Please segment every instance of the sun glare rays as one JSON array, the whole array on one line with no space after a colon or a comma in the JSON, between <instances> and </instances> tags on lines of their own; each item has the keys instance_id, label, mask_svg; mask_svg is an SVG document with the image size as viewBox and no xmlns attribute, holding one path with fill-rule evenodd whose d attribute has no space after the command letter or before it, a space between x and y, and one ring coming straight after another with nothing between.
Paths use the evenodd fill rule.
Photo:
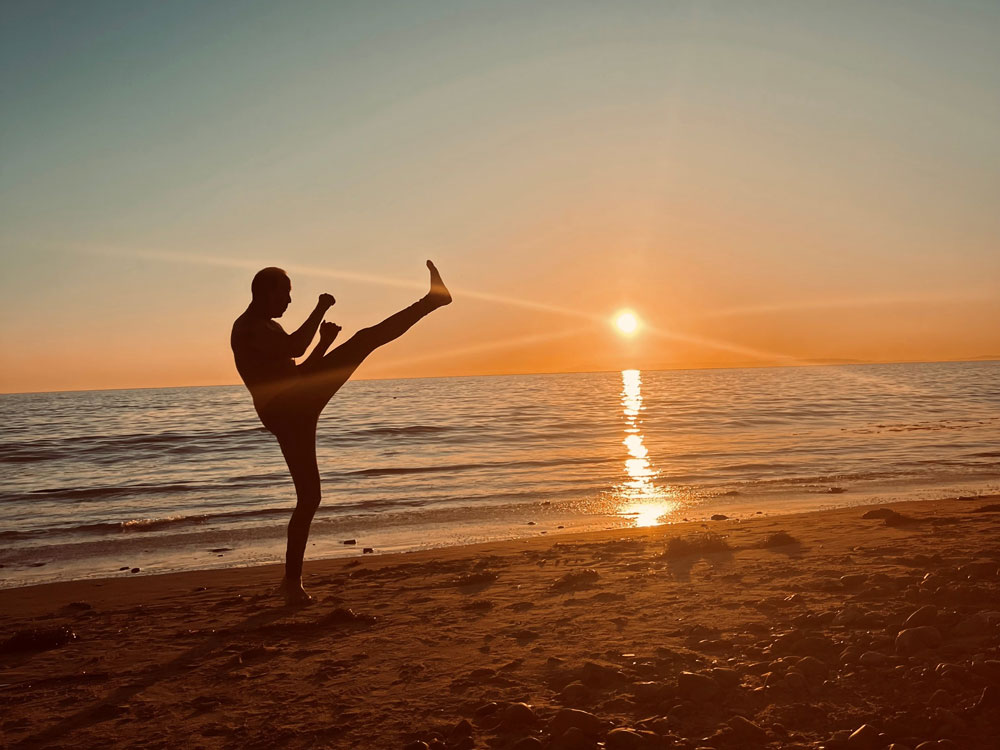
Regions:
<instances>
[{"instance_id":1,"label":"sun glare rays","mask_svg":"<svg viewBox=\"0 0 1000 750\"><path fill-rule=\"evenodd\" d=\"M394 358L391 363L392 367L403 366L421 362L445 360L464 355L477 354L500 349L532 345L581 335L592 330L591 326L586 326L546 333L536 334L491 341L486 343L430 352L425 354L402 358Z\"/></svg>"},{"instance_id":2,"label":"sun glare rays","mask_svg":"<svg viewBox=\"0 0 1000 750\"><path fill-rule=\"evenodd\" d=\"M242 269L254 271L274 263L273 259L268 261L253 259L238 259L207 255L135 249L131 250L103 247L83 251L92 254L134 259L139 258L157 261ZM297 264L284 264L280 265L289 273L317 278L328 278L392 287L427 290L426 276L417 275L412 279L407 279ZM582 311L552 304L463 288L448 281L448 268L442 268L442 273L453 294L457 293L467 299L474 299L583 319L604 325L605 317L597 313Z\"/></svg>"},{"instance_id":3,"label":"sun glare rays","mask_svg":"<svg viewBox=\"0 0 1000 750\"><path fill-rule=\"evenodd\" d=\"M641 333L643 338L678 342L738 355L770 365L822 365L826 363L795 355L767 350L676 329L669 329L652 325L630 309L621 309L611 317L612 328L620 337L631 338ZM249 258L234 258L210 255L138 249L127 249L103 246L77 249L85 254L229 268L256 271L272 262ZM598 327L607 327L607 314L464 288L451 283L450 288L455 296L584 320ZM282 264L289 274L416 290L427 290L427 277L417 272L409 279L299 264ZM575 329L556 333L536 335L473 346L453 351L455 355L567 337L586 329ZM757 313L782 310L781 305L723 310L698 316L707 317ZM876 304L877 300L859 300L855 303L838 299L827 304L844 307L856 305ZM427 355L409 360L437 359L438 355ZM826 304L820 301L813 304L818 308ZM803 310L806 305L788 307ZM442 271L448 281L448 268ZM844 377L855 376L845 372Z\"/></svg>"},{"instance_id":4,"label":"sun glare rays","mask_svg":"<svg viewBox=\"0 0 1000 750\"><path fill-rule=\"evenodd\" d=\"M244 269L255 271L269 263L256 259L239 259L189 253L141 250L127 250L103 247L90 250L91 253L116 257L139 258L159 261ZM452 293L465 298L491 302L586 320L603 326L607 324L607 318L599 313L464 288L451 284ZM760 359L779 359L787 361L803 361L789 355L765 351L711 338L653 327L642 321L641 330L646 334L668 340L680 341ZM290 273L401 288L426 289L426 279L413 280L296 264L284 264L284 268ZM636 331L640 326L638 316L630 310L623 310L618 314L632 314ZM616 326L620 332L625 333L616 318ZM447 269L442 269L447 281ZM632 324L626 319L627 326Z\"/></svg>"},{"instance_id":5,"label":"sun glare rays","mask_svg":"<svg viewBox=\"0 0 1000 750\"><path fill-rule=\"evenodd\" d=\"M942 304L973 300L990 300L995 298L995 292L970 289L957 293L898 295L890 294L875 296L804 300L713 309L701 312L691 317L698 319L704 319L764 315L779 313L832 310L854 310L875 307L911 305Z\"/></svg>"}]
</instances>

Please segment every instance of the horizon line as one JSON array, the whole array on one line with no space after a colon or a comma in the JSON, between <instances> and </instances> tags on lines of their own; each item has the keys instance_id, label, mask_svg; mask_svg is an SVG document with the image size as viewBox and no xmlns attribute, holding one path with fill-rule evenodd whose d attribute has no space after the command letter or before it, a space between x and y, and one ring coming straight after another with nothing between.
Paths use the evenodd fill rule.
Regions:
<instances>
[{"instance_id":1,"label":"horizon line","mask_svg":"<svg viewBox=\"0 0 1000 750\"><path fill-rule=\"evenodd\" d=\"M708 365L688 367L625 368L623 370L636 369L646 372L698 371L709 370L774 369L813 367L840 367L899 364L971 363L1000 361L1000 355L982 355L977 357L954 359L924 360L863 360L835 359L831 361L804 361L800 363L720 365ZM616 369L599 370L577 370L472 374L458 375L375 377L368 378L362 377L351 379L358 381L426 380L433 379L490 377L513 377L529 375L595 374L624 371ZM118 391L178 389L183 388L217 388L243 386L241 382L197 385L179 385L62 389L43 391L0 391L0 396L13 395L36 395L58 393L94 393Z\"/></svg>"}]
</instances>

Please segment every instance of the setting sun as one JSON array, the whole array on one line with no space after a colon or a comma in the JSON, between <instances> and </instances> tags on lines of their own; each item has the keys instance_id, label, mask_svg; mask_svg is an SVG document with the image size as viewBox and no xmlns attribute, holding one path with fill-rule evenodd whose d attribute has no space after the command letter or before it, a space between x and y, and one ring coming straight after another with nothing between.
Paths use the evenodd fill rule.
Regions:
<instances>
[{"instance_id":1,"label":"setting sun","mask_svg":"<svg viewBox=\"0 0 1000 750\"><path fill-rule=\"evenodd\" d=\"M615 315L614 325L620 333L629 336L633 335L637 332L639 325L639 321L636 315L632 311L624 310Z\"/></svg>"}]
</instances>

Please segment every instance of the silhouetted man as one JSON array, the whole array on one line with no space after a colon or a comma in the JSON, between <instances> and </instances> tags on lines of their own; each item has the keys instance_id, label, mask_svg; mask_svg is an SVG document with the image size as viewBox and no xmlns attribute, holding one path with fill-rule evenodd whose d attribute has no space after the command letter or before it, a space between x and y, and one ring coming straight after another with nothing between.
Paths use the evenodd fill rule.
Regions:
<instances>
[{"instance_id":1,"label":"silhouetted man","mask_svg":"<svg viewBox=\"0 0 1000 750\"><path fill-rule=\"evenodd\" d=\"M420 300L376 325L359 331L346 342L326 353L341 329L333 323L323 321L324 314L335 302L333 295L321 294L315 308L303 324L290 335L273 319L282 316L291 301L291 281L281 268L264 268L256 274L251 284L252 300L244 313L234 322L231 337L236 366L253 399L256 410L263 424L277 439L295 485L297 502L289 523L285 574L280 589L290 604L304 604L311 600L301 583L303 559L311 521L321 501L320 479L316 455L316 430L318 418L324 407L368 355L378 347L399 337L425 315L451 302L452 298L433 263L427 261L430 277L430 291ZM312 353L297 365L293 359L304 355L318 329L320 338Z\"/></svg>"}]
</instances>

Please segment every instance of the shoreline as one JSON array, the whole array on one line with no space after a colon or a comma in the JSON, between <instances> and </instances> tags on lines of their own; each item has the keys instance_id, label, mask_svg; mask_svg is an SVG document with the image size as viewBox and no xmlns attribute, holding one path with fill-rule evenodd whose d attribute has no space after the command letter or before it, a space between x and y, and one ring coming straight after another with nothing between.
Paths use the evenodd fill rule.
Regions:
<instances>
[{"instance_id":1,"label":"shoreline","mask_svg":"<svg viewBox=\"0 0 1000 750\"><path fill-rule=\"evenodd\" d=\"M937 747L987 748L1000 728L1000 539L997 495L967 499L916 501L755 518L554 535L412 552L307 561L305 583L318 602L299 611L283 608L271 592L282 570L276 565L50 583L0 590L1 692L9 708L0 729L13 747L73 746L310 747L400 748L461 732L473 737L462 746L507 748L530 736L539 741L523 747L561 748L582 732L582 747L594 747L597 740L663 748L852 748L846 737L866 724L877 749L894 742L943 741ZM8 638L32 629L77 636L60 644L12 650ZM904 620L923 608L929 641L899 646ZM878 506L893 509L902 522L863 517Z\"/></svg>"},{"instance_id":2,"label":"shoreline","mask_svg":"<svg viewBox=\"0 0 1000 750\"><path fill-rule=\"evenodd\" d=\"M614 511L614 501L555 500L542 502L504 503L410 511L396 511L338 516L335 504L314 520L306 562L359 556L364 548L372 548L377 556L415 551L439 550L481 543L492 543L618 529L650 528L649 513ZM139 568L142 576L209 570L241 569L283 561L286 519L264 526L202 528L196 524L182 534L138 529L41 545L25 545L0 553L0 591L54 582L129 577L133 568ZM703 522L720 513L741 521L888 503L958 498L953 481L937 485L921 483L908 486L891 483L882 488L795 488L772 493L738 494L723 493L683 500L656 525L673 526L689 522ZM962 497L993 497L997 487L990 482L961 490ZM346 539L356 539L356 545L344 545ZM291 506L281 511L291 514Z\"/></svg>"},{"instance_id":3,"label":"shoreline","mask_svg":"<svg viewBox=\"0 0 1000 750\"><path fill-rule=\"evenodd\" d=\"M505 552L509 546L517 546L519 551L570 543L596 543L622 537L672 537L704 530L722 534L735 527L768 522L780 524L785 521L792 525L798 525L811 517L837 514L877 507L894 508L955 503L970 506L977 504L989 505L1000 501L1000 493L927 500L906 500L881 503L863 503L785 513L765 513L743 517L733 516L723 521L711 521L707 517L640 527L626 526L610 528L561 531L543 536L522 537L408 550L382 552L378 554L363 555L360 545L349 545L350 556L306 558L304 577L327 575L342 567L352 568L360 561L373 568L407 562L426 563L440 557L475 557ZM238 571L248 573L250 580L266 579L265 573L279 581L284 563L269 563L207 568L140 575L117 575L46 582L0 589L0 603L13 592L29 589L52 589L53 595L65 586L70 591L78 585L88 584L96 589L127 581L136 583L135 591L150 590L149 580L178 578L178 588L206 577L226 577ZM129 592L133 590L131 584L127 584Z\"/></svg>"}]
</instances>

